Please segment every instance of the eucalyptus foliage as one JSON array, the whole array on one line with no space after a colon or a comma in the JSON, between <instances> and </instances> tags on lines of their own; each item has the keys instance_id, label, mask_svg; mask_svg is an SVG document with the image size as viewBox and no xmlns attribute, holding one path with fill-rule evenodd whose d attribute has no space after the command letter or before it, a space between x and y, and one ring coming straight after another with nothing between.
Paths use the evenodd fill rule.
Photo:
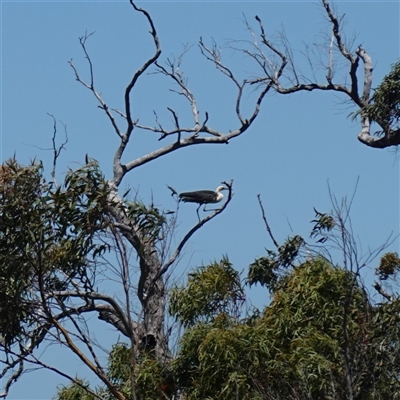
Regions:
<instances>
[{"instance_id":1,"label":"eucalyptus foliage","mask_svg":"<svg viewBox=\"0 0 400 400\"><path fill-rule=\"evenodd\" d=\"M2 223L0 225L0 331L7 348L17 341L28 341L45 332L35 332L35 327L38 323L38 315L46 315L53 301L51 293L68 289L73 279L78 279L82 282L89 282L93 277L96 257L104 253L107 249L106 245L95 241L96 234L106 229L108 218L105 212L106 204L107 188L96 163L90 164L66 175L64 185L57 187L52 183L46 182L43 176L43 166L39 163L33 163L25 168L12 159L1 166L0 177L0 215Z\"/></svg>"},{"instance_id":2,"label":"eucalyptus foliage","mask_svg":"<svg viewBox=\"0 0 400 400\"><path fill-rule=\"evenodd\" d=\"M385 399L400 394L400 386L397 380L400 372L398 335L399 329L398 313L393 310L394 305L374 305L353 274L333 265L322 257L301 263L284 276L277 278L271 303L264 311L238 321L236 316L222 310L207 321L202 318L202 309L198 309L199 315L191 314L190 321L194 321L182 336L180 351L173 363L178 383L188 399L293 399L348 399L345 383L345 349L350 353L354 392L358 399ZM210 272L216 266L212 264L209 272L206 267L198 270L196 279L200 282L203 274L208 282ZM174 315L182 315L187 306L184 294L181 301L182 311L175 302ZM212 285L208 284L207 298L212 298ZM193 293L190 277L186 292ZM344 323L349 334L349 341L344 334ZM350 304L346 307L349 290L351 290Z\"/></svg>"},{"instance_id":3,"label":"eucalyptus foliage","mask_svg":"<svg viewBox=\"0 0 400 400\"><path fill-rule=\"evenodd\" d=\"M171 372L167 367L160 364L151 354L144 352L136 353L134 365L134 371L131 371L131 365L132 349L125 343L117 343L113 347L109 354L107 375L110 381L128 399L132 398L132 391L131 372L133 372L135 379L135 394L138 399L150 400L169 399L175 389ZM96 397L93 395L88 395L84 389L76 384L60 387L55 399L60 400L77 400L82 398L84 400L91 400ZM113 400L115 398L106 387L100 386L95 391L96 395L105 400ZM90 386L82 381L78 381L84 386Z\"/></svg>"},{"instance_id":4,"label":"eucalyptus foliage","mask_svg":"<svg viewBox=\"0 0 400 400\"><path fill-rule=\"evenodd\" d=\"M386 75L375 91L371 99L371 104L366 109L367 114L372 121L377 121L386 132L397 131L400 127L400 60L398 62L392 65L390 73ZM378 131L377 134L383 134L383 131Z\"/></svg>"},{"instance_id":5,"label":"eucalyptus foliage","mask_svg":"<svg viewBox=\"0 0 400 400\"><path fill-rule=\"evenodd\" d=\"M176 287L172 289L170 299L170 312L185 326L189 326L194 324L200 320L207 321L212 321L221 314L238 315L245 298L244 291L240 279L239 273L235 270L227 257L225 257L219 262L215 262L206 267L202 267L189 274L187 287L183 288Z\"/></svg>"}]
</instances>

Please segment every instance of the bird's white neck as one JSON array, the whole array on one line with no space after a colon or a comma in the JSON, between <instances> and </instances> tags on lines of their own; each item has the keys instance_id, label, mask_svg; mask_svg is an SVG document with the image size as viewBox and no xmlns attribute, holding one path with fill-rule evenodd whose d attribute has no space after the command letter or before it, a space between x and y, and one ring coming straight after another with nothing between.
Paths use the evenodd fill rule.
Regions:
<instances>
[{"instance_id":1,"label":"bird's white neck","mask_svg":"<svg viewBox=\"0 0 400 400\"><path fill-rule=\"evenodd\" d=\"M221 191L217 189L216 193L217 195L216 202L220 202L224 197L224 195L220 192Z\"/></svg>"}]
</instances>

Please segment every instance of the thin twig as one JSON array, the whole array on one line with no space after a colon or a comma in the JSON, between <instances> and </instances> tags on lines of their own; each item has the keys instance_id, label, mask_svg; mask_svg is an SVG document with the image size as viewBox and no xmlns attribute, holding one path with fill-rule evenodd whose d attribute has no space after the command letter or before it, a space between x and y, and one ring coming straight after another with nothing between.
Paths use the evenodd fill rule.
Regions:
<instances>
[{"instance_id":1,"label":"thin twig","mask_svg":"<svg viewBox=\"0 0 400 400\"><path fill-rule=\"evenodd\" d=\"M266 217L263 205L261 199L260 194L257 195L257 196L260 208L262 213L262 217L266 227L268 233L275 246L278 249L280 247L278 243L274 237L271 230Z\"/></svg>"}]
</instances>

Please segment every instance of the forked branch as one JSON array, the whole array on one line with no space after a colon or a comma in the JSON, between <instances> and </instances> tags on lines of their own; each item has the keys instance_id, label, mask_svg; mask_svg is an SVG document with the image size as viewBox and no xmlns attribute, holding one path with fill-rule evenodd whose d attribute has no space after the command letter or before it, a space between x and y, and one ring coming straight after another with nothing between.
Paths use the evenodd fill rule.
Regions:
<instances>
[{"instance_id":1,"label":"forked branch","mask_svg":"<svg viewBox=\"0 0 400 400\"><path fill-rule=\"evenodd\" d=\"M81 77L77 69L74 64L72 58L69 63L74 72L76 80L92 92L95 97L100 104L99 107L100 109L104 110L114 129L118 136L122 139L122 134L117 124L113 115L105 102L101 96L97 91L94 84L94 76L93 65L89 54L86 47L86 43L89 37L93 36L93 33L88 34L86 31L85 35L79 38L80 43L84 53L89 65L89 75L90 83L85 82Z\"/></svg>"}]
</instances>

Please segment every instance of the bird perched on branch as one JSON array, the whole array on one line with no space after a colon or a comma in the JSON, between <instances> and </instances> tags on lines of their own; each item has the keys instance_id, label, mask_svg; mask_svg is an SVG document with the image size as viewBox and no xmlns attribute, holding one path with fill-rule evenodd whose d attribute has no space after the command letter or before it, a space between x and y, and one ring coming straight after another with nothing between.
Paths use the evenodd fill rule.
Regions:
<instances>
[{"instance_id":1,"label":"bird perched on branch","mask_svg":"<svg viewBox=\"0 0 400 400\"><path fill-rule=\"evenodd\" d=\"M201 190L197 191L180 193L179 195L179 199L184 202L188 202L200 204L196 211L199 218L200 219L198 212L201 206L204 205L204 211L208 211L205 208L207 204L220 202L224 196L221 191L229 189L224 186L218 186L215 191L209 190Z\"/></svg>"}]
</instances>

